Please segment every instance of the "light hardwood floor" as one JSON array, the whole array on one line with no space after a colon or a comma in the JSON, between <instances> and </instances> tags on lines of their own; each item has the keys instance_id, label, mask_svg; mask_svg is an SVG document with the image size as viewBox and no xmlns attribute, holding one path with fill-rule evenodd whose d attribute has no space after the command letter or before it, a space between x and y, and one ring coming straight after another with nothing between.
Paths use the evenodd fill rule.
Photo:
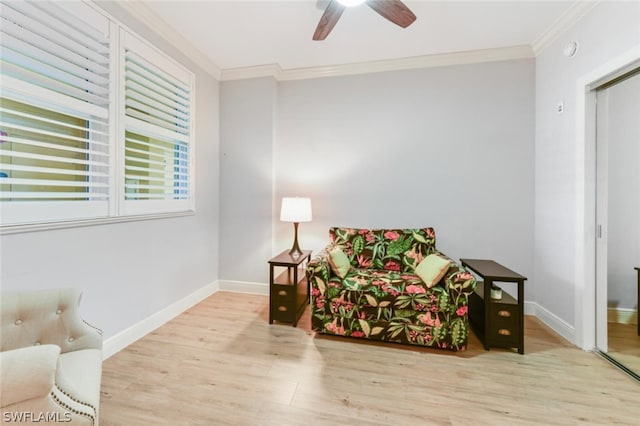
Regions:
<instances>
[{"instance_id":1,"label":"light hardwood floor","mask_svg":"<svg viewBox=\"0 0 640 426\"><path fill-rule=\"evenodd\" d=\"M484 350L473 334L467 351L456 353L391 344L365 343L350 339L314 335L310 330L308 308L297 328L280 324L268 325L268 296L219 292L105 361L103 371L100 425L497 425L545 425L604 424L638 425L640 421L640 385L596 355L573 347L533 317L526 318L525 355L501 349Z\"/></svg>"},{"instance_id":2,"label":"light hardwood floor","mask_svg":"<svg viewBox=\"0 0 640 426\"><path fill-rule=\"evenodd\" d=\"M640 337L637 332L637 324L623 324L610 322L608 325L608 354L631 370L640 376Z\"/></svg>"}]
</instances>

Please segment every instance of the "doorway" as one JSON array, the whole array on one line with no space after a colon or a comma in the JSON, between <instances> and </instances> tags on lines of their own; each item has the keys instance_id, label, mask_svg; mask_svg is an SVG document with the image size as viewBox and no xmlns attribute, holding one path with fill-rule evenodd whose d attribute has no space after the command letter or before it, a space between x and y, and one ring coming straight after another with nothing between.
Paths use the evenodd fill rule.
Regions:
<instances>
[{"instance_id":1,"label":"doorway","mask_svg":"<svg viewBox=\"0 0 640 426\"><path fill-rule=\"evenodd\" d=\"M638 312L640 284L640 66L596 87L596 347L604 356L640 381L640 329L638 325Z\"/></svg>"}]
</instances>

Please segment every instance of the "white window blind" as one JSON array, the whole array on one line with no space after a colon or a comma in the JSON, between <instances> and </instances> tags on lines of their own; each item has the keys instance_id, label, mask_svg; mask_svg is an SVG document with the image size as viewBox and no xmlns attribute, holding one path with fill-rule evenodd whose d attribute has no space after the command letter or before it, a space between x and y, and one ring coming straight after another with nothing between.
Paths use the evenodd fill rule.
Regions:
<instances>
[{"instance_id":1,"label":"white window blind","mask_svg":"<svg viewBox=\"0 0 640 426\"><path fill-rule=\"evenodd\" d=\"M73 0L62 2L24 0L0 3L0 226L5 226L187 211L193 209L193 73L145 41L134 35L88 2Z\"/></svg>"},{"instance_id":2,"label":"white window blind","mask_svg":"<svg viewBox=\"0 0 640 426\"><path fill-rule=\"evenodd\" d=\"M20 2L0 3L0 65L1 69L0 96L0 202L3 225L107 216L109 212L111 152L109 145L110 66L109 21L85 4L73 3L72 8L53 2Z\"/></svg>"},{"instance_id":3,"label":"white window blind","mask_svg":"<svg viewBox=\"0 0 640 426\"><path fill-rule=\"evenodd\" d=\"M123 214L152 213L161 211L186 210L190 208L191 194L190 184L192 151L191 132L192 74L129 33L122 31L125 95L124 100L124 200L121 207Z\"/></svg>"}]
</instances>

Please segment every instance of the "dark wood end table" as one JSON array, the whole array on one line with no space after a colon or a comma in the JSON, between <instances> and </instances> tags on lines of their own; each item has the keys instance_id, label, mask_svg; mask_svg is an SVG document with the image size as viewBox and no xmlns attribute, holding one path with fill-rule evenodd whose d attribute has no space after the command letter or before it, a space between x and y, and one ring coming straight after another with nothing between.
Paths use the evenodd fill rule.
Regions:
<instances>
[{"instance_id":1,"label":"dark wood end table","mask_svg":"<svg viewBox=\"0 0 640 426\"><path fill-rule=\"evenodd\" d=\"M517 348L519 354L524 354L524 282L527 278L511 270L492 260L474 259L461 259L462 265L475 273L485 281L479 282L474 293L469 296L469 319L472 327L483 344L488 351L491 346L496 347ZM517 284L517 300L503 290L501 299L491 299L491 287L494 282L513 283Z\"/></svg>"},{"instance_id":2,"label":"dark wood end table","mask_svg":"<svg viewBox=\"0 0 640 426\"><path fill-rule=\"evenodd\" d=\"M311 250L303 250L302 254L295 257L289 254L289 250L286 250L268 261L270 268L270 299L269 324L272 324L274 320L280 322L292 323L295 328L297 323L309 300L309 285L307 281L305 272L306 264L311 260ZM276 276L275 271L278 266L286 269Z\"/></svg>"}]
</instances>

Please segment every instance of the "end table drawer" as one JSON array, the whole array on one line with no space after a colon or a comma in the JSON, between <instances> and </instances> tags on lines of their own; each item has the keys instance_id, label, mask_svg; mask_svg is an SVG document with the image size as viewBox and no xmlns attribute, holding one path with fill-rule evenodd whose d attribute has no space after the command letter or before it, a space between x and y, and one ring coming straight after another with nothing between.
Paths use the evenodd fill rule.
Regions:
<instances>
[{"instance_id":1,"label":"end table drawer","mask_svg":"<svg viewBox=\"0 0 640 426\"><path fill-rule=\"evenodd\" d=\"M272 300L275 305L283 304L287 304L295 301L296 293L296 286L278 285L274 284L271 289L271 296Z\"/></svg>"},{"instance_id":2,"label":"end table drawer","mask_svg":"<svg viewBox=\"0 0 640 426\"><path fill-rule=\"evenodd\" d=\"M516 347L518 342L519 336L518 328L505 326L496 325L492 332L493 335L490 336L490 341L493 345L497 346L510 347Z\"/></svg>"},{"instance_id":3,"label":"end table drawer","mask_svg":"<svg viewBox=\"0 0 640 426\"><path fill-rule=\"evenodd\" d=\"M500 303L492 302L490 310L493 322L494 320L496 324L502 323L507 324L516 324L517 326L519 316L518 305Z\"/></svg>"},{"instance_id":4,"label":"end table drawer","mask_svg":"<svg viewBox=\"0 0 640 426\"><path fill-rule=\"evenodd\" d=\"M292 322L295 320L295 316L296 312L294 311L289 311L290 307L283 305L273 305L274 312L272 314L273 319L277 321L284 322Z\"/></svg>"},{"instance_id":5,"label":"end table drawer","mask_svg":"<svg viewBox=\"0 0 640 426\"><path fill-rule=\"evenodd\" d=\"M271 303L272 319L284 322L293 322L295 319L295 302L296 286L290 285L281 285L275 284L271 286Z\"/></svg>"},{"instance_id":6,"label":"end table drawer","mask_svg":"<svg viewBox=\"0 0 640 426\"><path fill-rule=\"evenodd\" d=\"M518 310L518 305L499 303L493 302L490 309L492 326L491 334L491 340L494 344L502 346L503 345L508 347L517 346L521 331L520 320L520 316Z\"/></svg>"}]
</instances>

